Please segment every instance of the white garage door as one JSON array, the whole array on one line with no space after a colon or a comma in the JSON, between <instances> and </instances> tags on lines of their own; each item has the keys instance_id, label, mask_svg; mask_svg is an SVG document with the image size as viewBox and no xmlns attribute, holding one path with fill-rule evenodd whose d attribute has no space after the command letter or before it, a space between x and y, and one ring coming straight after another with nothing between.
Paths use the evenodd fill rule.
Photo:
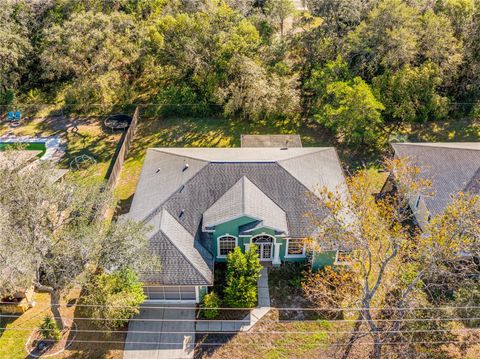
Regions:
<instances>
[{"instance_id":1,"label":"white garage door","mask_svg":"<svg viewBox=\"0 0 480 359\"><path fill-rule=\"evenodd\" d=\"M196 292L194 286L147 286L143 288L148 300L153 301L196 301Z\"/></svg>"}]
</instances>

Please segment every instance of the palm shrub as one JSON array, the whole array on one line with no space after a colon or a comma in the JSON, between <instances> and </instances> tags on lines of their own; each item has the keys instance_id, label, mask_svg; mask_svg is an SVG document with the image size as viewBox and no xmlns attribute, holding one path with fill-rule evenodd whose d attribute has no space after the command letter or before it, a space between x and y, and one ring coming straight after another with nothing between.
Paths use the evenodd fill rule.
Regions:
<instances>
[{"instance_id":1,"label":"palm shrub","mask_svg":"<svg viewBox=\"0 0 480 359\"><path fill-rule=\"evenodd\" d=\"M224 300L227 305L237 308L249 308L255 306L257 302L257 282L259 278L262 267L259 261L258 253L256 251L256 246L252 245L246 253L242 253L239 247L236 247L234 251L229 253L227 258L226 287L224 291Z\"/></svg>"},{"instance_id":2,"label":"palm shrub","mask_svg":"<svg viewBox=\"0 0 480 359\"><path fill-rule=\"evenodd\" d=\"M205 319L214 319L219 316L219 311L218 309L221 305L221 301L217 294L215 292L211 292L204 295L202 299L202 303L201 305L202 309L202 313Z\"/></svg>"},{"instance_id":3,"label":"palm shrub","mask_svg":"<svg viewBox=\"0 0 480 359\"><path fill-rule=\"evenodd\" d=\"M40 325L39 327L39 331L41 336L44 340L51 340L56 342L60 340L61 336L61 333L54 319L50 316L46 316L43 321Z\"/></svg>"},{"instance_id":4,"label":"palm shrub","mask_svg":"<svg viewBox=\"0 0 480 359\"><path fill-rule=\"evenodd\" d=\"M98 326L108 329L114 329L122 326L126 324L130 318L139 313L139 306L146 298L144 293L142 284L139 280L138 276L132 269L124 268L111 273L112 274L103 273L93 276L85 288L85 294L81 301L87 305L86 310L88 316L107 319L105 320L95 321Z\"/></svg>"}]
</instances>

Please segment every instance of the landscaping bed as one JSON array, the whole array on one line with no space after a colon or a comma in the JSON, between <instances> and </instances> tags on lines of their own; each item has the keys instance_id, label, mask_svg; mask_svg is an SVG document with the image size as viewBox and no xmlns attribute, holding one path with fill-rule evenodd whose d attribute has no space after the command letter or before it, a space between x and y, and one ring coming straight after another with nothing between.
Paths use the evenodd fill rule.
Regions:
<instances>
[{"instance_id":1,"label":"landscaping bed","mask_svg":"<svg viewBox=\"0 0 480 359\"><path fill-rule=\"evenodd\" d=\"M223 290L226 286L226 263L216 263L215 265L213 290L219 297L223 302ZM225 309L219 310L219 316L214 319L216 320L242 320L249 314L250 310L240 310L231 308L233 309ZM200 308L196 311L196 317L200 319L205 319ZM225 308L225 305L221 305L222 308Z\"/></svg>"},{"instance_id":2,"label":"landscaping bed","mask_svg":"<svg viewBox=\"0 0 480 359\"><path fill-rule=\"evenodd\" d=\"M312 303L303 297L303 292L301 287L301 283L303 279L303 272L309 269L305 263L287 262L278 267L269 267L269 286L271 306L275 308L311 308L315 307ZM279 310L279 318L291 320L318 319L323 319L324 317L320 312L312 310Z\"/></svg>"}]
</instances>

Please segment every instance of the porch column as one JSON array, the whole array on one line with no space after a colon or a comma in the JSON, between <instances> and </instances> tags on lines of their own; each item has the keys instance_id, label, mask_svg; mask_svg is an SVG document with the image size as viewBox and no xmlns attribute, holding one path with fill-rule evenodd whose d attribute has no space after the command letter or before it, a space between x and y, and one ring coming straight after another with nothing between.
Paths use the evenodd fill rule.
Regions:
<instances>
[{"instance_id":1,"label":"porch column","mask_svg":"<svg viewBox=\"0 0 480 359\"><path fill-rule=\"evenodd\" d=\"M248 251L250 247L250 243L246 243L244 244L245 248L245 252L247 252Z\"/></svg>"},{"instance_id":2,"label":"porch column","mask_svg":"<svg viewBox=\"0 0 480 359\"><path fill-rule=\"evenodd\" d=\"M283 244L279 243L274 243L274 257L272 263L274 265L279 265L281 264L280 255L280 246Z\"/></svg>"}]
</instances>

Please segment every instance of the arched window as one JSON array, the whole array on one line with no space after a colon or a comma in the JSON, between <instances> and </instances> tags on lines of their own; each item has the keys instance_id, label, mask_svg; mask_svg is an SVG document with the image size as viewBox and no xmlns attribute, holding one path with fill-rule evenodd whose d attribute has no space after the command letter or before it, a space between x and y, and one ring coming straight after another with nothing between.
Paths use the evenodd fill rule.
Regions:
<instances>
[{"instance_id":1,"label":"arched window","mask_svg":"<svg viewBox=\"0 0 480 359\"><path fill-rule=\"evenodd\" d=\"M219 237L218 236L217 242L218 240L217 253L218 257L226 257L229 253L233 251L237 245L237 238L233 236L227 235Z\"/></svg>"}]
</instances>

